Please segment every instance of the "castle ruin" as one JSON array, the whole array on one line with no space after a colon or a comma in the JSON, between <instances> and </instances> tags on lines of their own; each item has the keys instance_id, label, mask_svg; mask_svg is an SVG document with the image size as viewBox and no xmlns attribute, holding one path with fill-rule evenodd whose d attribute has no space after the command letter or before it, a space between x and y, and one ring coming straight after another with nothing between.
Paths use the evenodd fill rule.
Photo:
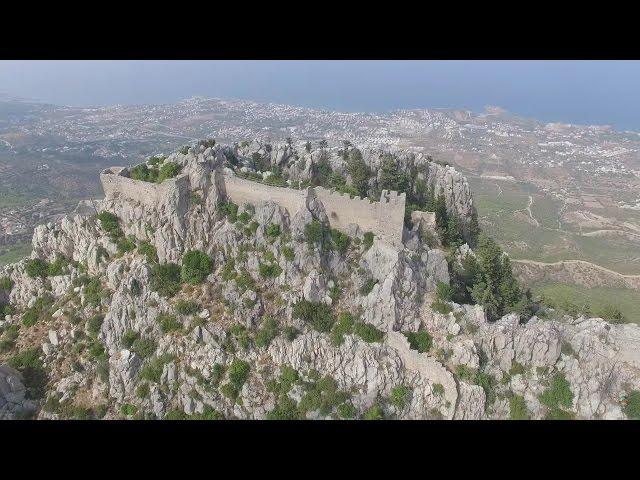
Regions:
<instances>
[{"instance_id":1,"label":"castle ruin","mask_svg":"<svg viewBox=\"0 0 640 480\"><path fill-rule=\"evenodd\" d=\"M308 196L315 196L323 205L331 226L344 233L352 235L357 226L362 233L371 232L380 240L396 247L401 247L402 243L405 209L405 193L383 190L379 202L373 202L366 198L354 197L320 187L309 187L303 191L285 187L272 186L241 178L228 169L223 172L218 168L211 174L217 177L213 182L224 187L226 197L238 205L250 204L255 205L265 201L271 201L288 211L291 219L302 208L306 208ZM168 201L188 195L191 188L188 174L183 174L158 184L129 178L129 170L125 167L111 167L101 172L100 177L106 199L124 198L140 204L146 207L153 208Z\"/></svg>"}]
</instances>

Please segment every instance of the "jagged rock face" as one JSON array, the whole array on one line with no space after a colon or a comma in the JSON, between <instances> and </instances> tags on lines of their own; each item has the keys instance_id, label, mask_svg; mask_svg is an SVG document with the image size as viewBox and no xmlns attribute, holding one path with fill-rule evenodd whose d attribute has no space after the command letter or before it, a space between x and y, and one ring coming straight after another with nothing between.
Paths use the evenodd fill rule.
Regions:
<instances>
[{"instance_id":1,"label":"jagged rock face","mask_svg":"<svg viewBox=\"0 0 640 480\"><path fill-rule=\"evenodd\" d=\"M23 381L23 377L21 373L11 367L4 365L0 365L0 420L24 419L32 415L36 410L38 405L35 401L27 398L27 391Z\"/></svg>"},{"instance_id":2,"label":"jagged rock face","mask_svg":"<svg viewBox=\"0 0 640 480\"><path fill-rule=\"evenodd\" d=\"M188 154L173 154L167 159L180 164L190 186L187 194L150 208L118 197L96 204L97 210L116 212L123 232L155 245L160 262L180 262L186 250L197 249L207 252L214 265L202 285L182 285L175 297L165 297L152 289L152 264L138 249L120 254L116 244L104 231L87 203L58 223L39 226L34 233L33 256L52 261L61 255L82 264L70 264L62 275L33 279L26 274L26 260L0 269L13 283L12 289L0 291L0 299L18 310L0 321L0 328L20 326L19 341L8 354L0 353L2 363L23 348L34 346L48 375L46 399L82 407L105 405L105 418L122 418L134 411L146 418L163 418L167 415L208 416L212 409L227 418L268 419L284 397L299 404L309 403L312 372L331 378L359 416L379 404L386 417L406 419L496 419L512 417L512 397L522 398L528 418L545 418L550 411L541 398L557 374L566 379L572 404L565 408L579 418L626 418L621 398L640 387L640 329L634 325L611 325L600 319L521 319L512 313L490 324L479 306L452 304L453 312L444 315L431 308L436 282L449 283L449 271L444 251L424 245L416 235L407 235L406 245L396 248L376 239L368 249L360 232L354 231L347 251L323 251L304 236L312 220L328 221L322 202L312 195L295 215L267 199L252 208L239 207L250 219L231 223L217 205L226 195L214 169L235 157L241 163L258 151L272 163L289 169L291 179L305 179L321 152L301 152L293 146L252 144L239 147L193 147ZM0 418L17 418L37 410L39 418L65 418L69 410L50 411L44 400L26 400L27 380L10 367L0 367ZM334 316L347 311L366 327L375 327L373 339L353 328L336 341L335 331L323 331L294 314L294 306L303 299L328 308ZM446 188L449 207L466 216L473 206L466 182L450 169L429 162L428 179ZM55 302L47 316L32 326L23 325L24 313L46 294ZM304 381L295 381L287 392L274 385L285 368L293 368ZM336 418L338 411L315 406L303 414L307 418ZM412 337L426 330L430 337L419 353ZM88 291L85 275L98 280L100 295ZM380 152L362 152L375 168L381 160ZM334 171L345 171L344 159L330 155ZM269 342L263 339L271 318L278 327ZM424 159L404 155L400 161L419 163ZM160 322L169 319L171 329Z\"/></svg>"}]
</instances>

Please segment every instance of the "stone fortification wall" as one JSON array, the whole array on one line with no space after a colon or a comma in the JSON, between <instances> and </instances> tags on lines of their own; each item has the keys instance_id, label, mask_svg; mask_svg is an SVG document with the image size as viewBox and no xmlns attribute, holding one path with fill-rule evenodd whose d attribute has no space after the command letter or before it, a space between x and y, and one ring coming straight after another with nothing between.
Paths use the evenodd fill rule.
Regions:
<instances>
[{"instance_id":1,"label":"stone fortification wall","mask_svg":"<svg viewBox=\"0 0 640 480\"><path fill-rule=\"evenodd\" d=\"M314 187L315 194L322 203L331 224L335 228L341 231L348 231L350 223L358 225L363 232L371 231L375 233L378 226L378 211L377 204L366 198L362 199L359 197L350 198L348 194L328 190L322 187Z\"/></svg>"},{"instance_id":2,"label":"stone fortification wall","mask_svg":"<svg viewBox=\"0 0 640 480\"><path fill-rule=\"evenodd\" d=\"M292 218L298 210L304 206L307 194L306 190L297 190L285 187L271 186L240 178L232 174L225 174L223 178L226 195L236 204L241 206L248 202L253 205L257 205L262 202L269 200L277 204L286 209Z\"/></svg>"},{"instance_id":3,"label":"stone fortification wall","mask_svg":"<svg viewBox=\"0 0 640 480\"><path fill-rule=\"evenodd\" d=\"M159 184L152 183L144 181L132 179L128 177L128 169L119 167L112 167L101 172L100 177L106 200L126 199L139 203L150 208L153 208L161 204L170 198L179 196L181 191L189 188L189 179L188 175L181 175L175 178L168 179Z\"/></svg>"},{"instance_id":4,"label":"stone fortification wall","mask_svg":"<svg viewBox=\"0 0 640 480\"><path fill-rule=\"evenodd\" d=\"M363 232L371 231L377 236L388 243L395 245L401 245L404 220L405 202L405 194L392 191L383 190L380 202L372 202L368 199L362 199L357 196L353 198L346 194L328 190L322 187L315 187L314 191L324 206L332 227L348 233L352 224L358 225Z\"/></svg>"},{"instance_id":5,"label":"stone fortification wall","mask_svg":"<svg viewBox=\"0 0 640 480\"><path fill-rule=\"evenodd\" d=\"M348 195L318 187L301 190L267 185L238 177L232 173L215 172L226 196L237 205L241 206L247 203L255 205L268 200L272 201L286 209L292 218L299 209L306 207L307 195L314 195L322 202L332 227L349 234L353 233L354 225L358 226L363 233L369 231L388 244L398 246L402 244L405 204L405 194L386 190L382 191L380 203L357 197L352 198ZM189 189L189 176L184 174L157 184L130 179L126 168L113 167L102 172L100 177L107 200L126 199L153 208L179 197Z\"/></svg>"}]
</instances>

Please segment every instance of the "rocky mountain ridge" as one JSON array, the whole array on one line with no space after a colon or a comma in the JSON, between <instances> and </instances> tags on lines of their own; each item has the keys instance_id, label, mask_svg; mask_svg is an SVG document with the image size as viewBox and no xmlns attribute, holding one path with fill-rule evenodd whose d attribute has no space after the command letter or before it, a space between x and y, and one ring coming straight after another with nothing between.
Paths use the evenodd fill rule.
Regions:
<instances>
[{"instance_id":1,"label":"rocky mountain ridge","mask_svg":"<svg viewBox=\"0 0 640 480\"><path fill-rule=\"evenodd\" d=\"M427 241L416 226L405 229L403 246L395 249L362 231L351 237L330 228L321 202L310 202L294 214L267 199L258 205L233 205L215 182L214 169L226 167L254 180L296 187L317 177L326 164L345 181L336 184L348 190L357 182L348 167L350 147L336 148L289 143L224 146L203 142L166 157L150 159L137 172L174 164L189 179L190 193L149 208L121 197L82 203L74 214L35 229L32 258L2 268L0 296L5 312L0 340L0 418L41 418L270 419L389 418L412 419L634 418L640 380L640 329L634 325L613 325L595 318L553 320L509 314L491 323L481 307L437 300L438 285L450 283L449 255L433 239ZM400 154L394 160L443 192L447 209L468 223L473 214L472 197L464 178L453 169L412 154ZM364 188L375 189L383 171L384 152L361 151L363 161L375 175Z\"/></svg>"}]
</instances>

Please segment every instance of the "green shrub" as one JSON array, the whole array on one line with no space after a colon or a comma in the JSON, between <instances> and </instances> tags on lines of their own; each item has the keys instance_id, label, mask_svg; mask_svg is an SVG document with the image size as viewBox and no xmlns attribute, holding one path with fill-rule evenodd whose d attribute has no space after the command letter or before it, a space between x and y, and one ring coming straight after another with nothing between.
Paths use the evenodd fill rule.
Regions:
<instances>
[{"instance_id":1,"label":"green shrub","mask_svg":"<svg viewBox=\"0 0 640 480\"><path fill-rule=\"evenodd\" d=\"M372 405L365 413L363 417L364 420L383 420L384 418L384 413L382 407L376 403L376 404Z\"/></svg>"},{"instance_id":2,"label":"green shrub","mask_svg":"<svg viewBox=\"0 0 640 480\"><path fill-rule=\"evenodd\" d=\"M452 307L448 304L438 299L431 304L431 308L435 311L441 314L446 315L453 311Z\"/></svg>"},{"instance_id":3,"label":"green shrub","mask_svg":"<svg viewBox=\"0 0 640 480\"><path fill-rule=\"evenodd\" d=\"M624 412L627 418L635 420L640 420L640 391L636 390L633 390L625 396L624 403Z\"/></svg>"},{"instance_id":4,"label":"green shrub","mask_svg":"<svg viewBox=\"0 0 640 480\"><path fill-rule=\"evenodd\" d=\"M238 391L242 388L248 377L250 370L250 365L246 362L235 358L229 367L228 372L229 381L232 386Z\"/></svg>"},{"instance_id":5,"label":"green shrub","mask_svg":"<svg viewBox=\"0 0 640 480\"><path fill-rule=\"evenodd\" d=\"M175 316L164 313L160 313L157 317L156 320L159 325L161 330L163 334L167 334L173 332L182 330L183 326L182 324Z\"/></svg>"},{"instance_id":6,"label":"green shrub","mask_svg":"<svg viewBox=\"0 0 640 480\"><path fill-rule=\"evenodd\" d=\"M93 340L88 346L87 351L91 359L95 361L106 360L106 352L104 346L97 340Z\"/></svg>"},{"instance_id":7,"label":"green shrub","mask_svg":"<svg viewBox=\"0 0 640 480\"><path fill-rule=\"evenodd\" d=\"M181 167L177 163L173 162L166 162L160 167L159 172L157 183L161 183L167 179L176 177L181 171Z\"/></svg>"},{"instance_id":8,"label":"green shrub","mask_svg":"<svg viewBox=\"0 0 640 480\"><path fill-rule=\"evenodd\" d=\"M149 383L145 382L141 382L136 388L136 396L141 399L143 399L148 398L148 397L150 393L150 387Z\"/></svg>"},{"instance_id":9,"label":"green shrub","mask_svg":"<svg viewBox=\"0 0 640 480\"><path fill-rule=\"evenodd\" d=\"M255 281L247 269L243 269L241 273L235 279L236 284L242 292L246 291L247 289L251 290L255 290L256 286Z\"/></svg>"},{"instance_id":10,"label":"green shrub","mask_svg":"<svg viewBox=\"0 0 640 480\"><path fill-rule=\"evenodd\" d=\"M157 264L153 265L151 273L151 281L150 283L151 289L157 292L164 297L170 297L176 294L180 289L180 275L181 271L179 266L173 263L169 263L165 264Z\"/></svg>"},{"instance_id":11,"label":"green shrub","mask_svg":"<svg viewBox=\"0 0 640 480\"><path fill-rule=\"evenodd\" d=\"M14 284L12 280L8 277L5 276L0 278L0 289L10 291L12 288Z\"/></svg>"},{"instance_id":12,"label":"green shrub","mask_svg":"<svg viewBox=\"0 0 640 480\"><path fill-rule=\"evenodd\" d=\"M234 223L238 220L237 219L238 205L230 201L223 203L220 207L222 212L227 218L229 222Z\"/></svg>"},{"instance_id":13,"label":"green shrub","mask_svg":"<svg viewBox=\"0 0 640 480\"><path fill-rule=\"evenodd\" d=\"M70 263L67 259L61 256L57 256L53 263L49 264L47 270L47 276L56 276L63 275L66 267Z\"/></svg>"},{"instance_id":14,"label":"green shrub","mask_svg":"<svg viewBox=\"0 0 640 480\"><path fill-rule=\"evenodd\" d=\"M511 375L524 374L525 372L525 367L521 364L516 361L513 361L511 369L510 367L509 374Z\"/></svg>"},{"instance_id":15,"label":"green shrub","mask_svg":"<svg viewBox=\"0 0 640 480\"><path fill-rule=\"evenodd\" d=\"M281 247L281 252L285 259L285 260L289 261L289 262L294 260L295 259L295 255L294 251L291 247L285 246Z\"/></svg>"},{"instance_id":16,"label":"green shrub","mask_svg":"<svg viewBox=\"0 0 640 480\"><path fill-rule=\"evenodd\" d=\"M410 348L416 350L421 353L425 353L429 351L432 346L433 340L430 334L425 330L420 330L416 332L403 332L407 339L410 345Z\"/></svg>"},{"instance_id":17,"label":"green shrub","mask_svg":"<svg viewBox=\"0 0 640 480\"><path fill-rule=\"evenodd\" d=\"M103 211L97 215L97 218L100 222L101 228L107 233L113 237L119 237L122 233L120 229L119 224L118 217L114 214L107 211Z\"/></svg>"},{"instance_id":18,"label":"green shrub","mask_svg":"<svg viewBox=\"0 0 640 480\"><path fill-rule=\"evenodd\" d=\"M310 302L306 300L301 300L294 305L293 310L293 317L301 319L312 326L317 332L329 332L334 322L333 314L330 307L329 308L326 304Z\"/></svg>"},{"instance_id":19,"label":"green shrub","mask_svg":"<svg viewBox=\"0 0 640 480\"><path fill-rule=\"evenodd\" d=\"M328 228L323 224L314 218L310 223L305 226L304 233L304 237L309 247L320 246L322 253L329 251L331 247L331 239Z\"/></svg>"},{"instance_id":20,"label":"green shrub","mask_svg":"<svg viewBox=\"0 0 640 480\"><path fill-rule=\"evenodd\" d=\"M266 229L266 236L271 239L275 239L276 238L280 235L281 231L280 226L277 224L270 224Z\"/></svg>"},{"instance_id":21,"label":"green shrub","mask_svg":"<svg viewBox=\"0 0 640 480\"><path fill-rule=\"evenodd\" d=\"M344 419L351 419L355 418L357 414L357 410L351 402L346 402L338 406L338 414L339 418Z\"/></svg>"},{"instance_id":22,"label":"green shrub","mask_svg":"<svg viewBox=\"0 0 640 480\"><path fill-rule=\"evenodd\" d=\"M117 242L117 249L120 254L124 254L128 252L133 251L136 247L135 237L131 236L127 237L120 237Z\"/></svg>"},{"instance_id":23,"label":"green shrub","mask_svg":"<svg viewBox=\"0 0 640 480\"><path fill-rule=\"evenodd\" d=\"M262 326L258 331L255 336L255 343L258 348L267 348L270 344L277 336L279 332L278 329L278 324L276 320L270 316L264 316Z\"/></svg>"},{"instance_id":24,"label":"green shrub","mask_svg":"<svg viewBox=\"0 0 640 480\"><path fill-rule=\"evenodd\" d=\"M156 383L159 383L163 372L164 366L174 360L170 354L165 354L160 356L149 359L144 367L140 370L140 377L145 380Z\"/></svg>"},{"instance_id":25,"label":"green shrub","mask_svg":"<svg viewBox=\"0 0 640 480\"><path fill-rule=\"evenodd\" d=\"M179 300L175 305L175 310L178 314L183 315L191 315L195 314L200 310L200 306L197 302L189 300Z\"/></svg>"},{"instance_id":26,"label":"green shrub","mask_svg":"<svg viewBox=\"0 0 640 480\"><path fill-rule=\"evenodd\" d=\"M87 329L88 333L92 338L96 338L98 335L102 326L104 320L104 316L100 315L95 315L89 319L87 325Z\"/></svg>"},{"instance_id":27,"label":"green shrub","mask_svg":"<svg viewBox=\"0 0 640 480\"><path fill-rule=\"evenodd\" d=\"M126 404L126 403L121 406L120 411L122 415L127 416L132 416L136 414L138 410L137 407L131 404Z\"/></svg>"},{"instance_id":28,"label":"green shrub","mask_svg":"<svg viewBox=\"0 0 640 480\"><path fill-rule=\"evenodd\" d=\"M280 395L277 400L274 409L268 412L266 418L269 420L295 420L299 418L298 406L296 402L286 395Z\"/></svg>"},{"instance_id":29,"label":"green shrub","mask_svg":"<svg viewBox=\"0 0 640 480\"><path fill-rule=\"evenodd\" d=\"M150 243L146 241L140 241L137 248L139 253L145 256L147 260L147 262L152 263L158 263L157 248Z\"/></svg>"},{"instance_id":30,"label":"green shrub","mask_svg":"<svg viewBox=\"0 0 640 480\"><path fill-rule=\"evenodd\" d=\"M35 258L27 261L25 265L25 269L28 276L32 278L36 278L38 277L43 278L47 276L48 272L49 264L45 261L39 258Z\"/></svg>"},{"instance_id":31,"label":"green shrub","mask_svg":"<svg viewBox=\"0 0 640 480\"><path fill-rule=\"evenodd\" d=\"M332 228L330 231L331 238L334 246L337 251L342 254L345 254L348 250L350 243L350 237L347 235L337 230Z\"/></svg>"},{"instance_id":32,"label":"green shrub","mask_svg":"<svg viewBox=\"0 0 640 480\"><path fill-rule=\"evenodd\" d=\"M409 388L403 385L398 385L391 390L391 396L390 400L393 405L399 410L403 410L406 406L407 400L411 391Z\"/></svg>"},{"instance_id":33,"label":"green shrub","mask_svg":"<svg viewBox=\"0 0 640 480\"><path fill-rule=\"evenodd\" d=\"M558 373L551 379L551 383L547 389L538 397L541 403L551 410L553 414L559 414L555 410L569 409L573 404L573 393L570 385L563 373Z\"/></svg>"},{"instance_id":34,"label":"green shrub","mask_svg":"<svg viewBox=\"0 0 640 480\"><path fill-rule=\"evenodd\" d=\"M439 383L434 383L432 386L432 390L434 395L440 397L444 396L445 390L443 385Z\"/></svg>"},{"instance_id":35,"label":"green shrub","mask_svg":"<svg viewBox=\"0 0 640 480\"><path fill-rule=\"evenodd\" d=\"M437 295L438 299L444 302L447 302L452 300L454 293L453 287L446 283L438 281L436 286L437 290Z\"/></svg>"},{"instance_id":36,"label":"green shrub","mask_svg":"<svg viewBox=\"0 0 640 480\"><path fill-rule=\"evenodd\" d=\"M529 414L525 400L522 396L518 395L514 395L509 399L510 411L510 420L529 420Z\"/></svg>"},{"instance_id":37,"label":"green shrub","mask_svg":"<svg viewBox=\"0 0 640 480\"><path fill-rule=\"evenodd\" d=\"M210 383L214 385L215 386L219 385L223 377L226 370L226 369L223 365L219 364L214 364L211 370Z\"/></svg>"},{"instance_id":38,"label":"green shrub","mask_svg":"<svg viewBox=\"0 0 640 480\"><path fill-rule=\"evenodd\" d=\"M213 263L207 254L198 250L193 250L187 252L184 256L182 262L181 278L185 282L193 284L202 283L212 271Z\"/></svg>"},{"instance_id":39,"label":"green shrub","mask_svg":"<svg viewBox=\"0 0 640 480\"><path fill-rule=\"evenodd\" d=\"M156 344L153 339L145 338L137 338L132 344L132 351L141 357L146 358L151 356L155 353L156 349Z\"/></svg>"},{"instance_id":40,"label":"green shrub","mask_svg":"<svg viewBox=\"0 0 640 480\"><path fill-rule=\"evenodd\" d=\"M309 377L314 381L304 383L303 386L305 393L299 403L299 410L302 417L306 416L307 412L315 411L319 411L320 415L325 416L329 415L339 406L349 400L349 395L345 392L338 390L337 382L331 376L326 376L319 378L319 374L312 376L310 371Z\"/></svg>"},{"instance_id":41,"label":"green shrub","mask_svg":"<svg viewBox=\"0 0 640 480\"><path fill-rule=\"evenodd\" d=\"M259 272L262 278L275 278L279 276L283 271L281 267L277 263L265 264L259 263Z\"/></svg>"},{"instance_id":42,"label":"green shrub","mask_svg":"<svg viewBox=\"0 0 640 480\"><path fill-rule=\"evenodd\" d=\"M367 251L373 244L374 238L374 234L371 232L366 232L364 233L363 244L364 250Z\"/></svg>"},{"instance_id":43,"label":"green shrub","mask_svg":"<svg viewBox=\"0 0 640 480\"><path fill-rule=\"evenodd\" d=\"M245 210L237 216L237 221L243 224L246 224L251 218L251 214Z\"/></svg>"},{"instance_id":44,"label":"green shrub","mask_svg":"<svg viewBox=\"0 0 640 480\"><path fill-rule=\"evenodd\" d=\"M299 334L300 333L295 327L291 326L285 326L283 330L284 335L287 340L287 341L292 342Z\"/></svg>"},{"instance_id":45,"label":"green shrub","mask_svg":"<svg viewBox=\"0 0 640 480\"><path fill-rule=\"evenodd\" d=\"M100 306L102 300L103 294L102 286L98 277L93 277L86 283L84 291L85 299L88 304L96 307Z\"/></svg>"},{"instance_id":46,"label":"green shrub","mask_svg":"<svg viewBox=\"0 0 640 480\"><path fill-rule=\"evenodd\" d=\"M338 316L338 320L334 324L331 330L331 341L334 346L340 346L344 341L344 336L353 333L353 329L355 321L352 315L348 312L343 312Z\"/></svg>"},{"instance_id":47,"label":"green shrub","mask_svg":"<svg viewBox=\"0 0 640 480\"><path fill-rule=\"evenodd\" d=\"M121 342L123 347L130 350L132 347L135 341L139 338L139 334L132 330L127 330L123 335Z\"/></svg>"},{"instance_id":48,"label":"green shrub","mask_svg":"<svg viewBox=\"0 0 640 480\"><path fill-rule=\"evenodd\" d=\"M360 337L364 341L368 343L377 343L381 342L384 338L384 333L372 325L367 323L361 322L356 322L354 325L354 333Z\"/></svg>"},{"instance_id":49,"label":"green shrub","mask_svg":"<svg viewBox=\"0 0 640 480\"><path fill-rule=\"evenodd\" d=\"M38 313L36 309L31 308L27 310L23 313L22 320L22 324L26 327L30 327L34 325L38 321L40 317L39 312Z\"/></svg>"}]
</instances>

